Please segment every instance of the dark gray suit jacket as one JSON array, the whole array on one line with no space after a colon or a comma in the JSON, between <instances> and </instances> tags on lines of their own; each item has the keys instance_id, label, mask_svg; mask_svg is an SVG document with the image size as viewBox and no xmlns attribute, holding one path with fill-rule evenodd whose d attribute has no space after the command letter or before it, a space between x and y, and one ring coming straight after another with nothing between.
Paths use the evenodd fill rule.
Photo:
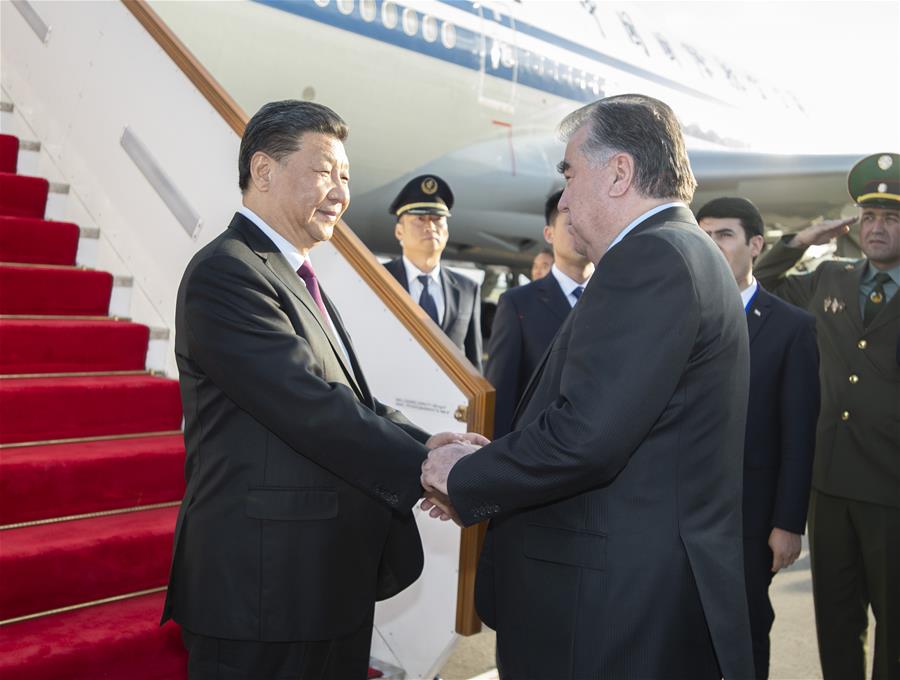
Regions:
<instances>
[{"instance_id":1,"label":"dark gray suit jacket","mask_svg":"<svg viewBox=\"0 0 900 680\"><path fill-rule=\"evenodd\" d=\"M187 488L176 526L170 583L164 614L195 633L214 637L271 642L332 639L356 630L376 600L396 593L417 578L423 565L422 547L411 509L421 493L419 478L427 434L372 398L336 308L324 301L349 353L349 366L305 286L273 243L249 220L237 213L227 231L198 252L187 267L178 294L176 316L176 352L185 418Z\"/></svg>"},{"instance_id":2,"label":"dark gray suit jacket","mask_svg":"<svg viewBox=\"0 0 900 680\"><path fill-rule=\"evenodd\" d=\"M444 332L461 351L478 371L482 371L481 301L480 288L475 282L442 266L440 270L445 304L445 311L441 327ZM409 288L406 271L401 257L388 262L384 266L408 292Z\"/></svg>"},{"instance_id":3,"label":"dark gray suit jacket","mask_svg":"<svg viewBox=\"0 0 900 680\"><path fill-rule=\"evenodd\" d=\"M528 381L560 327L567 317L572 308L554 276L550 274L523 286L511 289L501 296L493 322L485 376L496 389L495 405L494 438L498 438L510 432L513 412L520 399Z\"/></svg>"},{"instance_id":4,"label":"dark gray suit jacket","mask_svg":"<svg viewBox=\"0 0 900 680\"><path fill-rule=\"evenodd\" d=\"M719 678L748 678L754 675L743 577L741 512L742 458L748 389L749 355L747 328L737 287L726 261L686 208L674 207L645 220L602 258L585 292L557 336L529 384L513 420L513 432L458 462L448 479L450 499L466 524L492 518L478 577L477 604L480 615L497 631L499 663L512 678Z\"/></svg>"}]
</instances>

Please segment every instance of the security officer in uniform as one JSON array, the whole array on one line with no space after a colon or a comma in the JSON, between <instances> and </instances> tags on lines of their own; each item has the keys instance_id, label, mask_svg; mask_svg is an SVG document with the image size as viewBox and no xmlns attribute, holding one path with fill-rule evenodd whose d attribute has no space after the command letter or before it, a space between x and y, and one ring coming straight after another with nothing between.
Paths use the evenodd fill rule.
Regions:
<instances>
[{"instance_id":1,"label":"security officer in uniform","mask_svg":"<svg viewBox=\"0 0 900 680\"><path fill-rule=\"evenodd\" d=\"M900 154L881 153L864 158L853 167L848 178L850 196L860 208L859 218L825 221L783 238L756 266L755 276L766 288L815 315L820 353L821 402L808 522L819 651L825 680L864 679L868 605L872 607L876 623L873 678L900 680L900 297L897 293L900 282ZM823 244L845 233L859 219L859 242L865 258L854 263L824 262L811 274L784 276L810 245Z\"/></svg>"},{"instance_id":2,"label":"security officer in uniform","mask_svg":"<svg viewBox=\"0 0 900 680\"><path fill-rule=\"evenodd\" d=\"M454 200L453 194L448 184L437 175L421 175L409 181L390 205L389 212L396 216L395 235L402 249L402 256L384 265L413 298L480 372L482 368L482 339L480 323L481 298L479 285L470 279L440 266L440 259L448 239L448 219Z\"/></svg>"}]
</instances>

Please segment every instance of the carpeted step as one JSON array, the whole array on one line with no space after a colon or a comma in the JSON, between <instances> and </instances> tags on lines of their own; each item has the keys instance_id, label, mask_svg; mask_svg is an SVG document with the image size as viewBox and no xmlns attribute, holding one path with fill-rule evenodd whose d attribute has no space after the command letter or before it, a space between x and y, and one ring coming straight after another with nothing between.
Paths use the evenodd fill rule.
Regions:
<instances>
[{"instance_id":1,"label":"carpeted step","mask_svg":"<svg viewBox=\"0 0 900 680\"><path fill-rule=\"evenodd\" d=\"M17 137L10 135L0 134L0 172L9 173L16 173L17 165L19 146L19 141Z\"/></svg>"},{"instance_id":2,"label":"carpeted step","mask_svg":"<svg viewBox=\"0 0 900 680\"><path fill-rule=\"evenodd\" d=\"M43 218L44 216L49 188L49 181L43 178L24 176L6 172L0 172L0 215Z\"/></svg>"},{"instance_id":3,"label":"carpeted step","mask_svg":"<svg viewBox=\"0 0 900 680\"><path fill-rule=\"evenodd\" d=\"M0 379L0 410L3 414L0 424L0 443L39 441L108 435L180 430L182 415L178 381L147 375L106 376Z\"/></svg>"},{"instance_id":4,"label":"carpeted step","mask_svg":"<svg viewBox=\"0 0 900 680\"><path fill-rule=\"evenodd\" d=\"M7 625L0 627L0 677L33 680L180 680L186 679L186 655L180 637L179 627L171 621L161 628L158 624L165 596L162 592Z\"/></svg>"},{"instance_id":5,"label":"carpeted step","mask_svg":"<svg viewBox=\"0 0 900 680\"><path fill-rule=\"evenodd\" d=\"M0 449L0 525L162 503L181 500L184 492L184 448L183 437L180 433L175 435L152 436L100 441Z\"/></svg>"},{"instance_id":6,"label":"carpeted step","mask_svg":"<svg viewBox=\"0 0 900 680\"><path fill-rule=\"evenodd\" d=\"M80 233L79 227L74 223L50 221L34 218L0 216L0 262L37 263L63 265L75 265Z\"/></svg>"},{"instance_id":7,"label":"carpeted step","mask_svg":"<svg viewBox=\"0 0 900 680\"><path fill-rule=\"evenodd\" d=\"M90 319L0 319L0 374L88 372L144 369L149 337L149 327L124 321Z\"/></svg>"},{"instance_id":8,"label":"carpeted step","mask_svg":"<svg viewBox=\"0 0 900 680\"><path fill-rule=\"evenodd\" d=\"M114 277L108 272L85 270L72 267L57 267L10 265L0 265L0 290L4 291L0 299L0 314L69 315L107 315Z\"/></svg>"},{"instance_id":9,"label":"carpeted step","mask_svg":"<svg viewBox=\"0 0 900 680\"><path fill-rule=\"evenodd\" d=\"M178 506L4 530L1 535L3 548L0 552L0 620L21 616L162 586L167 582Z\"/></svg>"}]
</instances>

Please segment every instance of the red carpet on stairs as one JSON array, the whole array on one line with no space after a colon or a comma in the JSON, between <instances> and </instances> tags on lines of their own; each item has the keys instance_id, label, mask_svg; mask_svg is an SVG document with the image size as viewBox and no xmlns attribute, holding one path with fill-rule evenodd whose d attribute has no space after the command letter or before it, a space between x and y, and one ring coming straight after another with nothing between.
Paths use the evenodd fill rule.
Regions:
<instances>
[{"instance_id":1,"label":"red carpet on stairs","mask_svg":"<svg viewBox=\"0 0 900 680\"><path fill-rule=\"evenodd\" d=\"M104 318L108 313L113 275L71 267L76 261L79 233L77 224L44 221L48 184L44 179L17 176L9 158L12 142L0 136L0 316L0 333L0 677L21 680L181 680L186 677L186 659L177 625L158 626L165 593L139 594L166 585L177 505L184 491L182 434L149 434L178 431L182 422L178 382L144 373L149 333L147 326ZM62 520L71 515L87 515L80 519ZM85 374L66 377L47 374Z\"/></svg>"},{"instance_id":2,"label":"red carpet on stairs","mask_svg":"<svg viewBox=\"0 0 900 680\"><path fill-rule=\"evenodd\" d=\"M0 678L19 680L170 680L186 678L186 658L178 627L171 622L160 628L158 624L165 594L157 593L123 601L66 612L0 627Z\"/></svg>"},{"instance_id":3,"label":"red carpet on stairs","mask_svg":"<svg viewBox=\"0 0 900 680\"><path fill-rule=\"evenodd\" d=\"M34 218L0 216L0 262L35 263L62 265L75 265L80 230L77 225L67 222L57 222Z\"/></svg>"},{"instance_id":4,"label":"red carpet on stairs","mask_svg":"<svg viewBox=\"0 0 900 680\"><path fill-rule=\"evenodd\" d=\"M69 372L131 370L143 370L145 363L149 334L148 326L121 321L84 319L80 320L58 319L0 319L0 374L58 373Z\"/></svg>"},{"instance_id":5,"label":"red carpet on stairs","mask_svg":"<svg viewBox=\"0 0 900 680\"><path fill-rule=\"evenodd\" d=\"M146 375L68 377L64 378L25 378L0 380L0 402L4 415L0 428L0 443L34 441L173 430L180 429L182 416L178 383L172 380Z\"/></svg>"},{"instance_id":6,"label":"red carpet on stairs","mask_svg":"<svg viewBox=\"0 0 900 680\"><path fill-rule=\"evenodd\" d=\"M94 315L103 316L108 313L110 295L112 290L113 278L108 272L92 271L69 267L61 267L13 265L0 265L0 289L4 292L0 300L0 314L21 315Z\"/></svg>"},{"instance_id":7,"label":"red carpet on stairs","mask_svg":"<svg viewBox=\"0 0 900 680\"><path fill-rule=\"evenodd\" d=\"M184 490L184 450L183 435L173 435L137 437L100 441L0 449L0 525L162 503L181 500Z\"/></svg>"},{"instance_id":8,"label":"red carpet on stairs","mask_svg":"<svg viewBox=\"0 0 900 680\"><path fill-rule=\"evenodd\" d=\"M19 147L19 139L13 136L4 134L0 134L0 172L9 173L15 173L17 168L17 163Z\"/></svg>"},{"instance_id":9,"label":"red carpet on stairs","mask_svg":"<svg viewBox=\"0 0 900 680\"><path fill-rule=\"evenodd\" d=\"M49 187L49 182L42 178L22 176L5 172L0 172L0 215L40 218L44 217Z\"/></svg>"}]
</instances>

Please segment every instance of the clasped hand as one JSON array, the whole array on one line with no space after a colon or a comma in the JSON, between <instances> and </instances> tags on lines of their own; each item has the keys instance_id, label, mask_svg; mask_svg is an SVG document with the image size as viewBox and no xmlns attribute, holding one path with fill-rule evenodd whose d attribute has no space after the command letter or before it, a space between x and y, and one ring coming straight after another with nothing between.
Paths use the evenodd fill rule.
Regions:
<instances>
[{"instance_id":1,"label":"clasped hand","mask_svg":"<svg viewBox=\"0 0 900 680\"><path fill-rule=\"evenodd\" d=\"M427 511L431 517L438 518L444 521L452 519L461 526L461 522L453 508L448 495L447 482L451 468L462 458L472 453L490 441L478 433L456 433L444 432L432 436L425 444L431 451L422 466L421 484L426 494L420 506L423 511Z\"/></svg>"}]
</instances>

